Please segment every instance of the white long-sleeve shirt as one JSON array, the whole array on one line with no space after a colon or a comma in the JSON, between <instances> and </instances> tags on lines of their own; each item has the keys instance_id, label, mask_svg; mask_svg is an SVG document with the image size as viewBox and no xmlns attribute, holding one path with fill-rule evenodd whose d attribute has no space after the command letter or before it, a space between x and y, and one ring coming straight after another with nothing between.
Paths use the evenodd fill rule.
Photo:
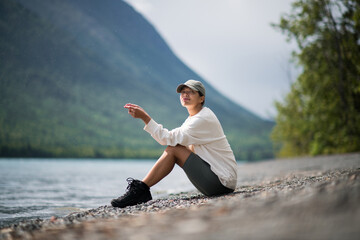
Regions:
<instances>
[{"instance_id":1,"label":"white long-sleeve shirt","mask_svg":"<svg viewBox=\"0 0 360 240\"><path fill-rule=\"evenodd\" d=\"M181 126L170 131L157 123L152 118L150 121L144 128L156 141L162 145L176 146L177 144L185 146L193 145L194 149L194 152L210 165L212 171L216 174L223 185L231 189L235 189L237 181L237 164L233 153L219 121L213 112L208 107L203 107L201 111L195 115L187 118Z\"/></svg>"}]
</instances>

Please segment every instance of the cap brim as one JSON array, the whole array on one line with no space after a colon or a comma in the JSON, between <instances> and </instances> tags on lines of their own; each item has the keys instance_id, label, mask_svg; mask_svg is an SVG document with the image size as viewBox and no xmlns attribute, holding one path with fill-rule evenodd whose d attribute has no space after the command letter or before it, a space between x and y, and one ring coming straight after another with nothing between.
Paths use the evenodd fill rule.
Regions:
<instances>
[{"instance_id":1,"label":"cap brim","mask_svg":"<svg viewBox=\"0 0 360 240\"><path fill-rule=\"evenodd\" d=\"M178 85L177 89L177 93L180 93L183 88L183 87L187 87L195 91L199 91L197 89L191 86L189 86L185 84L182 84Z\"/></svg>"},{"instance_id":2,"label":"cap brim","mask_svg":"<svg viewBox=\"0 0 360 240\"><path fill-rule=\"evenodd\" d=\"M180 93L183 87L187 85L181 84L179 85L178 85L177 89L177 93Z\"/></svg>"}]
</instances>

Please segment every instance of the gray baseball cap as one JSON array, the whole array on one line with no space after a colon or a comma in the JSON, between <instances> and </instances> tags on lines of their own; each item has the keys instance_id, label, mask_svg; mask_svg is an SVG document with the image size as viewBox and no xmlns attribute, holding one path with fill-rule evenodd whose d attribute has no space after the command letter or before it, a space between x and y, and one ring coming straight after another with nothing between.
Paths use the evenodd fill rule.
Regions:
<instances>
[{"instance_id":1,"label":"gray baseball cap","mask_svg":"<svg viewBox=\"0 0 360 240\"><path fill-rule=\"evenodd\" d=\"M205 95L205 88L203 84L199 81L193 80L189 80L184 83L179 85L177 88L177 93L180 93L183 87L188 87L193 90L195 91L199 91L204 97Z\"/></svg>"}]
</instances>

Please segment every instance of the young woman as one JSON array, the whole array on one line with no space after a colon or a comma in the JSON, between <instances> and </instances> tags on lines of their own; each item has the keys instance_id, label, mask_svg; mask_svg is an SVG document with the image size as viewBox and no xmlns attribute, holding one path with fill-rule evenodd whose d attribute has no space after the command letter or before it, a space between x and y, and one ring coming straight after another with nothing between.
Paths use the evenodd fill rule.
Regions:
<instances>
[{"instance_id":1,"label":"young woman","mask_svg":"<svg viewBox=\"0 0 360 240\"><path fill-rule=\"evenodd\" d=\"M121 208L146 202L152 199L150 188L157 183L171 172L175 164L183 168L189 179L200 192L208 196L220 195L233 192L236 187L237 179L237 166L235 158L220 123L214 113L208 108L203 106L205 101L205 89L201 81L190 80L178 86L177 91L180 95L180 103L188 110L189 116L181 126L170 131L154 121L141 107L134 104L126 104L124 107L128 109L128 113L133 117L143 120L145 124L144 130L148 132L156 141L162 145L168 145L161 156L142 181L129 178L127 179L128 183L127 192L122 196L111 201L112 206Z\"/></svg>"}]
</instances>

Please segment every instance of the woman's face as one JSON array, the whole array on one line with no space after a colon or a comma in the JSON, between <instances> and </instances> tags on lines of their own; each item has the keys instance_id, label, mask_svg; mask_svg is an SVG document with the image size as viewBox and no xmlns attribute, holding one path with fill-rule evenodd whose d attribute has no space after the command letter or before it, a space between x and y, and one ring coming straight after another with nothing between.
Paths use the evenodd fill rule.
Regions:
<instances>
[{"instance_id":1,"label":"woman's face","mask_svg":"<svg viewBox=\"0 0 360 240\"><path fill-rule=\"evenodd\" d=\"M182 106L187 107L194 107L199 105L203 102L205 97L199 95L199 92L193 90L187 87L183 87L180 93L180 99Z\"/></svg>"}]
</instances>

